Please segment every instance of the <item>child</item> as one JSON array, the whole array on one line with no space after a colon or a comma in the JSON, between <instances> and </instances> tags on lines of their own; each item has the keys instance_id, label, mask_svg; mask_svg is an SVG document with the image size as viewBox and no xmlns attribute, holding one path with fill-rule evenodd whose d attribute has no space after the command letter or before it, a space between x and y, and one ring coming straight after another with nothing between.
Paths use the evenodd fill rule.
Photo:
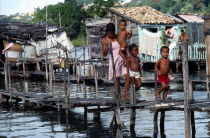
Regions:
<instances>
[{"instance_id":1,"label":"child","mask_svg":"<svg viewBox=\"0 0 210 138\"><path fill-rule=\"evenodd\" d=\"M160 51L162 56L163 57L159 59L155 65L155 70L157 71L158 75L158 83L161 83L162 87L157 91L156 95L157 99L161 99L160 93L163 91L164 91L163 98L164 101L167 101L167 96L169 88L169 84L168 73L172 74L171 75L171 78L174 78L172 71L170 67L170 60L168 59L169 51L169 47L167 46L162 46Z\"/></svg>"},{"instance_id":2,"label":"child","mask_svg":"<svg viewBox=\"0 0 210 138\"><path fill-rule=\"evenodd\" d=\"M127 29L126 31L127 23L125 19L121 19L119 23L120 32L119 30L117 40L120 45L120 49L119 53L123 59L124 61L124 66L127 66L127 55L126 50L128 46L126 41L127 37L129 40L132 36L132 31L130 30L128 31Z\"/></svg>"},{"instance_id":3,"label":"child","mask_svg":"<svg viewBox=\"0 0 210 138\"><path fill-rule=\"evenodd\" d=\"M128 65L129 73L132 83L136 85L135 86L136 91L140 88L141 84L141 80L140 78L142 77L140 63L139 65L140 61L139 57L137 57L138 53L138 46L135 44L133 44L129 46L129 52L131 56L128 59Z\"/></svg>"}]
</instances>

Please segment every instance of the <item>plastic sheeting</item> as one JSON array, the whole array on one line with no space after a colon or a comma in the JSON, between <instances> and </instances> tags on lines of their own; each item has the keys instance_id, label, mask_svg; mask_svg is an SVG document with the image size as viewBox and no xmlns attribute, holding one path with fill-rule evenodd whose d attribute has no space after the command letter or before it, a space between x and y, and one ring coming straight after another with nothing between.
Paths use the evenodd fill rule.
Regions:
<instances>
[{"instance_id":1,"label":"plastic sheeting","mask_svg":"<svg viewBox=\"0 0 210 138\"><path fill-rule=\"evenodd\" d=\"M140 47L139 49L141 54L145 54L153 56L157 56L157 48L160 37L160 34L158 33L149 32L148 30L144 29L142 31L142 42L140 42Z\"/></svg>"},{"instance_id":2,"label":"plastic sheeting","mask_svg":"<svg viewBox=\"0 0 210 138\"><path fill-rule=\"evenodd\" d=\"M31 45L36 46L36 52L37 56L41 56L46 53L46 49L47 49L47 53L50 54L57 54L58 57L59 55L59 48L56 50L55 50L58 44L59 43L68 50L70 50L74 47L72 43L68 37L67 36L66 32L59 32L57 33L51 34L47 36L47 43L46 45L46 40L42 41L30 41ZM64 57L65 55L64 51L62 50L60 50L60 53L61 57Z\"/></svg>"}]
</instances>

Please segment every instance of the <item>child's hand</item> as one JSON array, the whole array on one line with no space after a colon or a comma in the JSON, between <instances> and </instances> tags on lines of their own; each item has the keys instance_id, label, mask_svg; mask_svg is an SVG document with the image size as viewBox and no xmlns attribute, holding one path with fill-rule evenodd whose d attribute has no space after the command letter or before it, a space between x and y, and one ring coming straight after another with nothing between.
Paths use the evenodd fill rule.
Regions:
<instances>
[{"instance_id":1,"label":"child's hand","mask_svg":"<svg viewBox=\"0 0 210 138\"><path fill-rule=\"evenodd\" d=\"M124 67L127 67L128 65L128 60L126 58L123 63Z\"/></svg>"},{"instance_id":2,"label":"child's hand","mask_svg":"<svg viewBox=\"0 0 210 138\"><path fill-rule=\"evenodd\" d=\"M162 75L160 71L158 71L158 75L161 76Z\"/></svg>"}]
</instances>

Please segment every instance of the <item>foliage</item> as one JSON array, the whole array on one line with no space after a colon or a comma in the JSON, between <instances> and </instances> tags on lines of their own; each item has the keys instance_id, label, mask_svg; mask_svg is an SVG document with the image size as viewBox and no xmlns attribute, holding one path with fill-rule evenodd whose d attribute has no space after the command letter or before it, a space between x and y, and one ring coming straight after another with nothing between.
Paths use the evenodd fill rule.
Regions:
<instances>
[{"instance_id":1,"label":"foliage","mask_svg":"<svg viewBox=\"0 0 210 138\"><path fill-rule=\"evenodd\" d=\"M162 45L166 45L168 40L168 38L165 32L166 31L162 31L162 34L160 38L161 39L161 43Z\"/></svg>"},{"instance_id":2,"label":"foliage","mask_svg":"<svg viewBox=\"0 0 210 138\"><path fill-rule=\"evenodd\" d=\"M32 23L31 18L32 18L28 13L24 14L16 13L17 14L6 16L0 21L7 22L19 22Z\"/></svg>"},{"instance_id":3,"label":"foliage","mask_svg":"<svg viewBox=\"0 0 210 138\"><path fill-rule=\"evenodd\" d=\"M74 46L86 46L87 44L87 37L83 35L81 35L77 36L74 40L73 38L72 43Z\"/></svg>"},{"instance_id":4,"label":"foliage","mask_svg":"<svg viewBox=\"0 0 210 138\"><path fill-rule=\"evenodd\" d=\"M126 6L148 6L153 7L153 8L166 13L173 15L180 13L205 13L209 13L210 9L210 0L132 0L131 2L125 5Z\"/></svg>"},{"instance_id":5,"label":"foliage","mask_svg":"<svg viewBox=\"0 0 210 138\"><path fill-rule=\"evenodd\" d=\"M84 23L82 23L86 17L86 14L84 10L82 10L82 5L77 4L75 0L65 0L65 3L60 3L56 5L50 5L47 7L48 17L48 22L58 26L60 25L59 18L59 14L60 16L61 22L61 26L64 27L67 33L70 38L76 38L77 34L78 36L80 31L81 31L81 26L83 25L84 27ZM37 23L41 21L46 21L46 7L40 10L38 9L35 14L33 20L34 23Z\"/></svg>"},{"instance_id":6,"label":"foliage","mask_svg":"<svg viewBox=\"0 0 210 138\"><path fill-rule=\"evenodd\" d=\"M88 16L93 17L105 17L107 12L109 8L115 5L115 3L119 2L119 0L106 0L108 1L100 0L94 0L93 3L93 5L88 8L87 11L86 10Z\"/></svg>"}]
</instances>

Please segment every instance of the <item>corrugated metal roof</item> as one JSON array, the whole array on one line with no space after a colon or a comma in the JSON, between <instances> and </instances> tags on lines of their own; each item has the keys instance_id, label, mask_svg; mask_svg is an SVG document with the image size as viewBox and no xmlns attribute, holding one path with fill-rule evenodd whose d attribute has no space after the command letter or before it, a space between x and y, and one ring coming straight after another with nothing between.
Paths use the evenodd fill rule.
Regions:
<instances>
[{"instance_id":1,"label":"corrugated metal roof","mask_svg":"<svg viewBox=\"0 0 210 138\"><path fill-rule=\"evenodd\" d=\"M110 8L110 11L123 16L126 18L133 20L141 24L172 24L183 23L183 21L179 19L175 18L172 17L174 16L169 16L157 10L147 6L142 6L144 7L122 7L118 8L114 7Z\"/></svg>"},{"instance_id":2,"label":"corrugated metal roof","mask_svg":"<svg viewBox=\"0 0 210 138\"><path fill-rule=\"evenodd\" d=\"M105 25L111 21L110 18L101 18L97 19L91 18L87 18L85 22L85 25L88 27L97 26L101 26Z\"/></svg>"},{"instance_id":3,"label":"corrugated metal roof","mask_svg":"<svg viewBox=\"0 0 210 138\"><path fill-rule=\"evenodd\" d=\"M193 22L204 23L204 20L196 15L178 15L179 17L188 22Z\"/></svg>"}]
</instances>

